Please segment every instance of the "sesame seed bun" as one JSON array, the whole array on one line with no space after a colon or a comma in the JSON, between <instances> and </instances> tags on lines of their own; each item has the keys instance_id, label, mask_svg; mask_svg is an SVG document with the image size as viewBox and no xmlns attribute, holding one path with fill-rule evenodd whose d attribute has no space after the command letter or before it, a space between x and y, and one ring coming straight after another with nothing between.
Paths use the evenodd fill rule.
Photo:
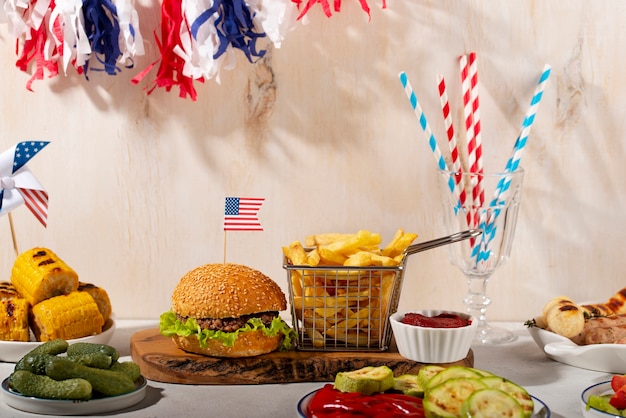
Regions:
<instances>
[{"instance_id":1,"label":"sesame seed bun","mask_svg":"<svg viewBox=\"0 0 626 418\"><path fill-rule=\"evenodd\" d=\"M172 310L179 315L198 318L235 318L245 315L270 311L281 311L286 309L286 297L276 282L257 270L239 264L227 263L225 264L209 264L201 266L190 271L183 276L172 294Z\"/></svg>"}]
</instances>

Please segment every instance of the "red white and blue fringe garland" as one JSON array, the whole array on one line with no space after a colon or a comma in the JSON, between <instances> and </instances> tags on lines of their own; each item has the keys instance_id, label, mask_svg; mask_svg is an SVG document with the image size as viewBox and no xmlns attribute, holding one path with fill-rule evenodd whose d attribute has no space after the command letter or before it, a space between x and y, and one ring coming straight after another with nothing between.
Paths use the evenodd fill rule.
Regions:
<instances>
[{"instance_id":1,"label":"red white and blue fringe garland","mask_svg":"<svg viewBox=\"0 0 626 418\"><path fill-rule=\"evenodd\" d=\"M66 75L71 67L88 78L88 71L103 71L111 75L121 72L121 67L132 68L134 56L144 55L144 45L139 29L138 14L129 0L4 0L4 11L10 34L16 38L17 67L24 72L33 72L25 88L32 91L32 85L34 81L43 79L46 70L51 78L62 72Z\"/></svg>"},{"instance_id":2,"label":"red white and blue fringe garland","mask_svg":"<svg viewBox=\"0 0 626 418\"><path fill-rule=\"evenodd\" d=\"M201 82L214 78L219 82L221 69L228 70L234 68L236 60L235 51L239 51L245 55L250 63L254 63L265 55L266 49L260 46L259 41L270 42L279 47L286 33L293 28L297 20L297 9L290 0L201 0L165 0L162 5L161 37L155 36L162 57L133 79L136 84L154 67L158 65L157 76L148 88L149 93L157 87L164 88L168 91L176 85L180 90L180 96L196 100L197 94L193 84L194 80Z\"/></svg>"},{"instance_id":3,"label":"red white and blue fringe garland","mask_svg":"<svg viewBox=\"0 0 626 418\"><path fill-rule=\"evenodd\" d=\"M155 40L161 55L158 59L134 77L132 81L136 85L157 66L156 76L146 89L149 95L156 87L169 91L175 86L180 89L180 97L196 100L197 96L193 83L213 79L220 83L220 71L234 68L237 50L244 54L251 64L265 56L269 43L279 48L287 33L295 28L299 22L306 23L306 14L318 3L327 17L341 10L341 0L328 0L163 0L161 7L161 20L159 29L155 30ZM134 67L134 57L144 55L144 47L139 28L139 18L131 0L0 0L4 7L0 9L0 21L6 21L10 34L17 38L17 67L25 72L33 71L26 87L32 91L33 81L43 79L46 71L51 78L62 72L66 76L70 67L88 78L88 71L103 71L113 76L124 68L129 69ZM366 0L358 0L363 11L371 14ZM382 0L382 7L386 8L386 0Z\"/></svg>"}]
</instances>

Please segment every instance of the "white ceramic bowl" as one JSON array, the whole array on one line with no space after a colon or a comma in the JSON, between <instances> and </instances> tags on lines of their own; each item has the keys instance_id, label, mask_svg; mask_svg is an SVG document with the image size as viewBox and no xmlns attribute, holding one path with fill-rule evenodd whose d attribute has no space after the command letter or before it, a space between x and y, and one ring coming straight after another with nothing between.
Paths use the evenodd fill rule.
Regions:
<instances>
[{"instance_id":1,"label":"white ceramic bowl","mask_svg":"<svg viewBox=\"0 0 626 418\"><path fill-rule=\"evenodd\" d=\"M589 397L593 395L597 395L612 394L613 392L610 381L606 381L604 382L598 383L588 387L582 392L581 397L581 403L583 416L586 418L608 418L615 417L620 418L620 415L616 415L609 413L593 408L587 409L586 405Z\"/></svg>"},{"instance_id":2,"label":"white ceramic bowl","mask_svg":"<svg viewBox=\"0 0 626 418\"><path fill-rule=\"evenodd\" d=\"M422 363L452 363L463 359L468 355L477 327L477 321L468 314L459 312L442 310L416 310L409 313L417 313L430 317L445 313L455 314L463 318L470 319L472 324L457 328L432 328L405 324L401 322L406 313L396 313L390 316L390 320L395 339L400 355L408 359Z\"/></svg>"},{"instance_id":3,"label":"white ceramic bowl","mask_svg":"<svg viewBox=\"0 0 626 418\"><path fill-rule=\"evenodd\" d=\"M26 342L0 341L0 361L14 363L18 361L26 354L36 347L42 344L41 342ZM79 338L67 341L70 344L77 342L83 342L103 344L107 344L111 339L115 330L115 320L110 318L104 326L101 334Z\"/></svg>"}]
</instances>

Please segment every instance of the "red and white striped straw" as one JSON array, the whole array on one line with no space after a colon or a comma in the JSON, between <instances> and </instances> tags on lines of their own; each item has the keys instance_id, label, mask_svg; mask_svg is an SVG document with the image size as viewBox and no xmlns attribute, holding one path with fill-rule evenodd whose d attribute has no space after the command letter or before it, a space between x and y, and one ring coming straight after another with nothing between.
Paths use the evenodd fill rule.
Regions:
<instances>
[{"instance_id":1,"label":"red and white striped straw","mask_svg":"<svg viewBox=\"0 0 626 418\"><path fill-rule=\"evenodd\" d=\"M470 141L473 136L473 121L471 97L471 88L469 74L468 55L462 55L459 62L461 78L464 113L466 133L466 142L469 148ZM469 167L471 167L470 163Z\"/></svg>"},{"instance_id":2,"label":"red and white striped straw","mask_svg":"<svg viewBox=\"0 0 626 418\"><path fill-rule=\"evenodd\" d=\"M465 205L466 197L465 187L459 186L462 178L460 174L462 170L453 122L452 120L446 85L443 75L439 74L437 76L437 82L440 101L447 137L451 158L451 170L458 175L454 175L454 181L457 187L459 194L459 198L461 206Z\"/></svg>"},{"instance_id":3,"label":"red and white striped straw","mask_svg":"<svg viewBox=\"0 0 626 418\"><path fill-rule=\"evenodd\" d=\"M472 111L474 150L475 155L474 162L474 166L470 167L470 171L483 174L484 170L482 154L482 147L481 130L478 85L478 77L476 53L472 51L469 55L469 72L472 107ZM484 186L479 176L478 182L472 192L475 204L482 206L484 202L485 198Z\"/></svg>"},{"instance_id":4,"label":"red and white striped straw","mask_svg":"<svg viewBox=\"0 0 626 418\"><path fill-rule=\"evenodd\" d=\"M462 55L459 60L462 89L466 136L468 167L470 173L474 172L476 159L474 127L472 110L471 87L469 73L469 65L467 55ZM476 187L476 182L474 177L470 177L470 185L473 194ZM469 226L476 226L479 220L474 217L473 222L468 222ZM477 206L472 200L474 208Z\"/></svg>"},{"instance_id":5,"label":"red and white striped straw","mask_svg":"<svg viewBox=\"0 0 626 418\"><path fill-rule=\"evenodd\" d=\"M451 115L445 80L443 75L439 74L437 77L438 89L444 122L447 135L447 138L451 155L452 170L456 173L461 171L461 166L454 128Z\"/></svg>"}]
</instances>

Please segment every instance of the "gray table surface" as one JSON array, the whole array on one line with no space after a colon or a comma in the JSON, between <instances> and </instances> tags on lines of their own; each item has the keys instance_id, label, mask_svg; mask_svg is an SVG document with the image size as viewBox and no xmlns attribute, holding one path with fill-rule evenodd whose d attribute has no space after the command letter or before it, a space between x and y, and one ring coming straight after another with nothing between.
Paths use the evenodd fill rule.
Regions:
<instances>
[{"instance_id":1,"label":"gray table surface","mask_svg":"<svg viewBox=\"0 0 626 418\"><path fill-rule=\"evenodd\" d=\"M151 417L253 417L290 418L297 417L296 407L299 400L307 394L321 387L323 383L301 383L258 385L180 385L148 381L145 398L134 406L121 410L109 412L98 416ZM531 394L545 402L551 408L553 418L567 418L582 417L580 394L584 389L592 384L611 379L609 374L574 367L550 360L534 342L522 323L503 322L496 324L513 330L518 338L514 342L497 346L473 345L475 366L508 378L526 388ZM116 330L110 343L119 350L123 360L130 360L130 337L139 330L158 327L157 320L117 320ZM26 417L43 416L13 409L4 402L0 402L0 417ZM10 363L0 363L0 377L3 381L12 371L14 365Z\"/></svg>"}]
</instances>

